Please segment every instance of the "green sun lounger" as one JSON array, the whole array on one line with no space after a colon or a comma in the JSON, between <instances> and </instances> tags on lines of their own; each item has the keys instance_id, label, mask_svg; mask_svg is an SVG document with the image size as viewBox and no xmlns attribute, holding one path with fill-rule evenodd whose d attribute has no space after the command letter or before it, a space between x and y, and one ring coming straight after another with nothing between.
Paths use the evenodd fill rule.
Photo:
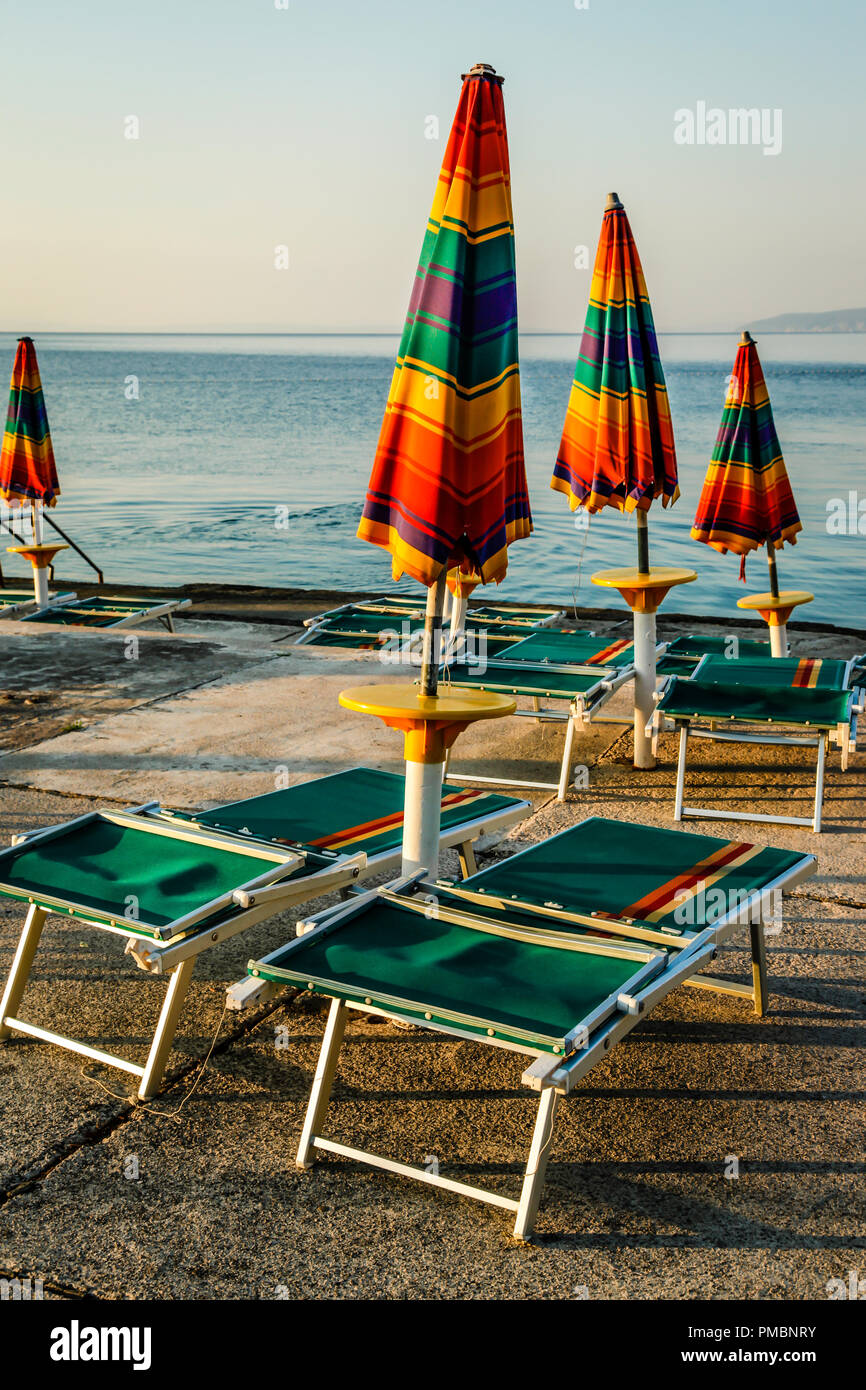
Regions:
<instances>
[{"instance_id":1,"label":"green sun lounger","mask_svg":"<svg viewBox=\"0 0 866 1390\"><path fill-rule=\"evenodd\" d=\"M28 903L25 923L0 1005L0 1042L17 1033L59 1046L138 1077L138 1098L146 1099L159 1089L196 958L202 951L287 908L354 883L364 866L364 855L252 844L190 825L169 825L143 820L140 814L100 811L26 837L0 854L0 894ZM127 938L126 950L147 973L169 976L169 984L146 1061L141 1065L28 1022L17 1014L46 919L51 912Z\"/></svg>"},{"instance_id":2,"label":"green sun lounger","mask_svg":"<svg viewBox=\"0 0 866 1390\"><path fill-rule=\"evenodd\" d=\"M105 811L20 837L11 849L0 852L0 894L26 901L30 907L0 1007L0 1040L20 1032L132 1073L140 1079L139 1098L146 1098L159 1089L196 956L275 913L400 866L404 777L372 769L360 768L188 816L152 803L122 813ZM146 1063L140 1066L29 1023L16 1016L47 915L53 912L125 937L127 953L149 974L169 976L168 990ZM500 835L530 812L529 803L484 792L444 789L441 845L457 847L464 874L475 870L473 843L483 835Z\"/></svg>"},{"instance_id":3,"label":"green sun lounger","mask_svg":"<svg viewBox=\"0 0 866 1390\"><path fill-rule=\"evenodd\" d=\"M399 662L404 654L410 658L415 647L419 654L424 625L424 614L354 612L315 622L309 625L293 646L338 647L354 650L378 651ZM503 623L489 624L468 621L465 629L470 649L493 652L510 645L527 632L525 627Z\"/></svg>"},{"instance_id":4,"label":"green sun lounger","mask_svg":"<svg viewBox=\"0 0 866 1390\"><path fill-rule=\"evenodd\" d=\"M737 681L725 682L669 675L658 693L652 724L654 741L664 726L680 731L674 818L703 817L808 826L817 833L821 828L825 763L828 744L840 747L842 770L846 770L853 735L856 739L856 719L863 709L863 692L859 690L796 687L772 683L769 676L759 685ZM689 738L785 746L811 746L817 748L816 780L813 813L810 817L778 816L755 812L688 807L683 804ZM779 667L781 681L790 675L784 664L788 658L767 661L767 667ZM724 658L712 657L706 661L729 665Z\"/></svg>"},{"instance_id":5,"label":"green sun lounger","mask_svg":"<svg viewBox=\"0 0 866 1390\"><path fill-rule=\"evenodd\" d=\"M475 625L488 625L500 623L530 628L555 622L563 617L562 610L552 607L534 607L491 602L472 605L467 610L467 619ZM424 617L427 599L422 595L393 595L371 600L361 600L332 609L304 621L306 627L343 617L362 614L412 614Z\"/></svg>"},{"instance_id":6,"label":"green sun lounger","mask_svg":"<svg viewBox=\"0 0 866 1390\"><path fill-rule=\"evenodd\" d=\"M551 662L509 661L500 656L483 663L455 663L443 668L442 685L458 688L472 688L527 697L532 701L531 709L517 708L513 717L528 718L541 722L565 723L566 727L558 781L543 782L452 772L450 757L445 779L519 788L555 790L559 801L565 801L572 773L575 735L587 728L616 690L633 677L633 669L629 666L620 669L577 665L555 665ZM550 707L549 701L566 702L570 708L564 710Z\"/></svg>"},{"instance_id":7,"label":"green sun lounger","mask_svg":"<svg viewBox=\"0 0 866 1390\"><path fill-rule=\"evenodd\" d=\"M36 604L34 591L31 586L29 589L0 589L0 618L16 618L35 608ZM75 599L75 595L70 592L50 596L49 606L56 604L64 604Z\"/></svg>"},{"instance_id":8,"label":"green sun lounger","mask_svg":"<svg viewBox=\"0 0 866 1390\"><path fill-rule=\"evenodd\" d=\"M540 723L564 723L566 727L558 782L528 781L450 771L450 758L445 779L521 788L555 790L559 801L565 801L572 773L575 735L599 719L602 707L621 686L633 678L630 639L624 644L581 634L566 634L545 631L534 634L486 661L452 662L442 667L442 682L458 688L472 688L529 697L533 707L515 709L514 717L533 719ZM593 664L596 656L610 651L611 664ZM551 708L550 701L568 703L568 710Z\"/></svg>"},{"instance_id":9,"label":"green sun lounger","mask_svg":"<svg viewBox=\"0 0 866 1390\"><path fill-rule=\"evenodd\" d=\"M324 995L332 1001L297 1155L297 1165L308 1169L318 1152L348 1158L514 1212L516 1238L530 1237L541 1196L557 1103L675 987L688 983L748 996L762 1013L766 997L764 922L768 903L775 914L778 895L814 872L815 857L594 817L459 884L424 882L422 874L364 895L300 923L298 938L248 967L250 978L271 991L286 985ZM411 1022L449 1037L510 1050L532 1058L522 1082L541 1096L519 1198L469 1184L457 1178L354 1148L327 1136L325 1122L348 1010ZM753 955L753 985L698 975L713 959L718 944L746 921L750 926ZM724 898L719 905L705 891L707 880Z\"/></svg>"},{"instance_id":10,"label":"green sun lounger","mask_svg":"<svg viewBox=\"0 0 866 1390\"><path fill-rule=\"evenodd\" d=\"M158 621L170 632L175 633L173 615L180 610L190 607L190 599L164 601L156 598L131 600L109 597L89 597L54 602L47 607L23 615L22 621L54 624L66 626L120 629L138 627L147 622Z\"/></svg>"}]
</instances>

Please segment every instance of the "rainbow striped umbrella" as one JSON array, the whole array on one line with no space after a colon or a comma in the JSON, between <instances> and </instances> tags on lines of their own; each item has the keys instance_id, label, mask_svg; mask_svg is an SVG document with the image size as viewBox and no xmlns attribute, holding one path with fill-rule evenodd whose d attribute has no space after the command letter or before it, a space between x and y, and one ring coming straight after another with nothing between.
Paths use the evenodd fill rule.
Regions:
<instances>
[{"instance_id":1,"label":"rainbow striped umbrella","mask_svg":"<svg viewBox=\"0 0 866 1390\"><path fill-rule=\"evenodd\" d=\"M665 507L679 498L675 447L668 399L644 276L625 210L615 193L608 196L592 278L589 304L560 446L550 487L567 495L572 510L582 507L593 514L608 505L622 511L645 512L657 497Z\"/></svg>"},{"instance_id":2,"label":"rainbow striped umbrella","mask_svg":"<svg viewBox=\"0 0 866 1390\"><path fill-rule=\"evenodd\" d=\"M772 594L779 597L774 552L788 542L793 545L802 528L773 419L773 414L755 342L747 331L742 336L728 386L721 423L691 532L692 538L705 543L724 554L729 550L741 556L740 577L745 581L745 556L767 543Z\"/></svg>"},{"instance_id":3,"label":"rainbow striped umbrella","mask_svg":"<svg viewBox=\"0 0 866 1390\"><path fill-rule=\"evenodd\" d=\"M588 309L551 488L567 495L572 510L601 511L605 506L637 514L637 568L604 571L592 576L593 583L617 588L633 612L635 681L634 744L636 767L651 768L655 763L647 730L656 684L656 611L671 586L696 579L693 570L650 567L647 512L657 497L665 507L679 498L676 453L668 399L645 280L626 212L616 193L610 193L607 200L593 272Z\"/></svg>"},{"instance_id":4,"label":"rainbow striped umbrella","mask_svg":"<svg viewBox=\"0 0 866 1390\"><path fill-rule=\"evenodd\" d=\"M444 573L453 568L480 575L482 582L500 582L506 573L508 544L532 531L524 462L518 357L515 259L508 151L501 79L487 64L478 64L465 75L427 226L358 533L360 538L390 550L395 578L405 573L444 592Z\"/></svg>"},{"instance_id":5,"label":"rainbow striped umbrella","mask_svg":"<svg viewBox=\"0 0 866 1390\"><path fill-rule=\"evenodd\" d=\"M60 491L35 348L29 336L19 339L11 380L8 413L0 454L0 495L7 502L19 503L26 501L54 506Z\"/></svg>"}]
</instances>

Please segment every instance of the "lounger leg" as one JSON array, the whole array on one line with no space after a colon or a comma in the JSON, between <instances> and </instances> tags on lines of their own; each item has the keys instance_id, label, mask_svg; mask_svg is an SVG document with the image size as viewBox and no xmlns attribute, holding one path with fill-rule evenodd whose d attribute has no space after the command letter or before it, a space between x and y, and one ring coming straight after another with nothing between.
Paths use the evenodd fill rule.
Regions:
<instances>
[{"instance_id":1,"label":"lounger leg","mask_svg":"<svg viewBox=\"0 0 866 1390\"><path fill-rule=\"evenodd\" d=\"M534 1226L544 1182L553 1130L558 1094L553 1088L547 1087L542 1091L527 1164L517 1211L514 1232L515 1239L528 1240Z\"/></svg>"},{"instance_id":2,"label":"lounger leg","mask_svg":"<svg viewBox=\"0 0 866 1390\"><path fill-rule=\"evenodd\" d=\"M820 736L818 744L818 754L816 774L816 785L813 824L813 831L818 834L821 829L821 822L827 738L826 732Z\"/></svg>"},{"instance_id":3,"label":"lounger leg","mask_svg":"<svg viewBox=\"0 0 866 1390\"><path fill-rule=\"evenodd\" d=\"M565 800L567 794L571 773L576 716L572 709L567 724L557 799L561 802Z\"/></svg>"},{"instance_id":4,"label":"lounger leg","mask_svg":"<svg viewBox=\"0 0 866 1390\"><path fill-rule=\"evenodd\" d=\"M681 821L682 817L684 793L684 786L689 729L687 724L683 724L680 729L679 749L675 798L674 817L675 821Z\"/></svg>"},{"instance_id":5,"label":"lounger leg","mask_svg":"<svg viewBox=\"0 0 866 1390\"><path fill-rule=\"evenodd\" d=\"M767 996L767 976L766 949L764 927L762 922L750 922L750 930L755 1013L759 1016L763 1016L766 1010Z\"/></svg>"},{"instance_id":6,"label":"lounger leg","mask_svg":"<svg viewBox=\"0 0 866 1390\"><path fill-rule=\"evenodd\" d=\"M539 712L540 710L540 698L537 696L532 696L532 706L534 711ZM535 722L537 724L542 722L541 719L536 719Z\"/></svg>"},{"instance_id":7,"label":"lounger leg","mask_svg":"<svg viewBox=\"0 0 866 1390\"><path fill-rule=\"evenodd\" d=\"M328 1107L340 1049L345 1031L347 1010L342 1000L333 999L331 1005L307 1110L296 1160L297 1167L306 1168L312 1166L313 1138L317 1135Z\"/></svg>"},{"instance_id":8,"label":"lounger leg","mask_svg":"<svg viewBox=\"0 0 866 1390\"><path fill-rule=\"evenodd\" d=\"M12 1030L5 1026L5 1018L16 1016L42 932L47 915L45 910L33 904L29 908L7 982L0 1003L0 1041L4 1041L11 1036Z\"/></svg>"},{"instance_id":9,"label":"lounger leg","mask_svg":"<svg viewBox=\"0 0 866 1390\"><path fill-rule=\"evenodd\" d=\"M172 971L159 1019L138 1092L138 1099L143 1101L152 1097L159 1090L168 1060L177 1026L195 963L194 955L183 961Z\"/></svg>"},{"instance_id":10,"label":"lounger leg","mask_svg":"<svg viewBox=\"0 0 866 1390\"><path fill-rule=\"evenodd\" d=\"M173 634L175 633L175 628L172 614L170 613L166 615L166 620L168 631Z\"/></svg>"},{"instance_id":11,"label":"lounger leg","mask_svg":"<svg viewBox=\"0 0 866 1390\"><path fill-rule=\"evenodd\" d=\"M462 874L465 879L477 872L477 866L475 858L473 845L471 841L467 841L457 847Z\"/></svg>"}]
</instances>

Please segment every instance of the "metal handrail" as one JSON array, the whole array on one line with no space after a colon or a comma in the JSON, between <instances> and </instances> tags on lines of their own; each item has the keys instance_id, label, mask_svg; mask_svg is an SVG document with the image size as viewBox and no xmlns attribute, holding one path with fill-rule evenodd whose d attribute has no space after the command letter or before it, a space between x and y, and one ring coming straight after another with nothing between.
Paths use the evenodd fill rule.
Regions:
<instances>
[{"instance_id":1,"label":"metal handrail","mask_svg":"<svg viewBox=\"0 0 866 1390\"><path fill-rule=\"evenodd\" d=\"M71 538L51 516L48 512L43 509L43 520L48 522L52 527L67 543L97 574L97 581L100 586L105 582L103 572L77 544ZM54 582L54 564L49 567L51 582Z\"/></svg>"},{"instance_id":2,"label":"metal handrail","mask_svg":"<svg viewBox=\"0 0 866 1390\"><path fill-rule=\"evenodd\" d=\"M98 585L104 584L104 573L90 558L83 550L43 508L42 516L73 550L96 572ZM0 526L12 536L20 546L27 545L26 539L18 534L9 523L0 517ZM50 582L54 583L54 563L49 566ZM6 584L0 567L0 588Z\"/></svg>"}]
</instances>

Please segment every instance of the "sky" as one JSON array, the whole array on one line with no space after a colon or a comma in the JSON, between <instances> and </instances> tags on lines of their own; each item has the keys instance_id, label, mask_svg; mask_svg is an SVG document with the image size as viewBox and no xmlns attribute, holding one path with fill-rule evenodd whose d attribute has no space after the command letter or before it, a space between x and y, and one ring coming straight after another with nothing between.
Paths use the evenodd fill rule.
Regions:
<instances>
[{"instance_id":1,"label":"sky","mask_svg":"<svg viewBox=\"0 0 866 1390\"><path fill-rule=\"evenodd\" d=\"M866 49L866 12L860 0L733 0L711 5L691 0L437 0L172 0L39 1L0 0L3 64L0 91L0 142L6 197L0 229L0 328L7 331L399 332L463 71L482 60L504 73L515 217L520 325L524 332L575 332L583 322L591 272L575 265L575 247L588 246L591 266L607 191L616 189L628 210L660 331L728 331L773 314L866 305L863 53ZM723 112L742 107L766 111L768 145L700 143L678 143L701 104ZM288 269L275 268L275 247L288 247ZM439 140L428 138L432 115L439 121Z\"/></svg>"}]
</instances>

